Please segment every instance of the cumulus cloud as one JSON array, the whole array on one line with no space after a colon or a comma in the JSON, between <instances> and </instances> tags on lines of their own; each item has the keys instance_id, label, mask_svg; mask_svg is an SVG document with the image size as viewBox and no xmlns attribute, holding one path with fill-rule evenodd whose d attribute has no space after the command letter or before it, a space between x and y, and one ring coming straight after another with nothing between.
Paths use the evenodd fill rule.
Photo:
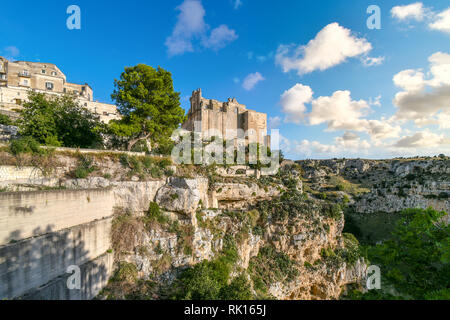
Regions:
<instances>
[{"instance_id":1,"label":"cumulus cloud","mask_svg":"<svg viewBox=\"0 0 450 320\"><path fill-rule=\"evenodd\" d=\"M294 141L289 143L289 148L284 152L293 153L302 156L309 156L314 155L326 157L328 158L336 156L340 154L343 155L365 153L367 153L367 151L371 146L369 142L365 140L360 140L362 139L357 136L351 139L346 139L343 137L338 137L334 138L334 143L328 144L317 141L311 141L306 139L301 141Z\"/></svg>"},{"instance_id":2,"label":"cumulus cloud","mask_svg":"<svg viewBox=\"0 0 450 320\"><path fill-rule=\"evenodd\" d=\"M427 73L428 77L420 70L413 69L402 71L395 75L393 79L395 85L404 90L396 94L393 103L398 109L394 119L401 120L411 120L420 126L434 124L438 124L442 128L448 128L446 121L450 118L450 55L442 52L438 52L429 57L430 67L430 71Z\"/></svg>"},{"instance_id":3,"label":"cumulus cloud","mask_svg":"<svg viewBox=\"0 0 450 320\"><path fill-rule=\"evenodd\" d=\"M417 2L412 4L400 6L396 6L391 9L391 16L401 21L410 19L412 20L421 21L425 18L426 10L421 2Z\"/></svg>"},{"instance_id":4,"label":"cumulus cloud","mask_svg":"<svg viewBox=\"0 0 450 320\"><path fill-rule=\"evenodd\" d=\"M167 48L169 56L180 55L186 52L194 52L194 41L200 39L203 47L215 50L221 49L231 42L237 39L237 35L235 31L229 28L225 25L222 25L212 30L208 36L207 32L209 27L205 22L205 15L206 13L200 0L186 0L175 9L179 12L176 24L171 35L166 39L165 44Z\"/></svg>"},{"instance_id":5,"label":"cumulus cloud","mask_svg":"<svg viewBox=\"0 0 450 320\"><path fill-rule=\"evenodd\" d=\"M203 38L202 43L206 48L211 48L215 50L218 50L223 48L230 43L234 41L238 38L236 32L225 25L222 25L212 30L210 36Z\"/></svg>"},{"instance_id":6,"label":"cumulus cloud","mask_svg":"<svg viewBox=\"0 0 450 320\"><path fill-rule=\"evenodd\" d=\"M351 150L356 151L369 149L371 147L370 143L366 140L362 140L359 136L355 134L350 132L346 132L342 137L336 137L335 139L336 145L340 148L338 149Z\"/></svg>"},{"instance_id":7,"label":"cumulus cloud","mask_svg":"<svg viewBox=\"0 0 450 320\"><path fill-rule=\"evenodd\" d=\"M312 102L312 109L309 115L309 123L312 125L316 125L326 123L329 130L362 130L361 125L362 117L366 115L370 108L367 102L363 100L356 101L351 99L351 92L347 90L343 91L335 91L331 97L319 97Z\"/></svg>"},{"instance_id":8,"label":"cumulus cloud","mask_svg":"<svg viewBox=\"0 0 450 320\"><path fill-rule=\"evenodd\" d=\"M435 16L435 21L429 24L429 27L434 30L436 30L450 34L450 8L448 8L448 9L440 13Z\"/></svg>"},{"instance_id":9,"label":"cumulus cloud","mask_svg":"<svg viewBox=\"0 0 450 320\"><path fill-rule=\"evenodd\" d=\"M282 108L282 112L286 114L286 122L300 123L304 119L306 110L307 110L305 104L312 102L313 93L312 89L308 86L303 85L298 83L294 86L288 90L283 93L281 97L280 104Z\"/></svg>"},{"instance_id":10,"label":"cumulus cloud","mask_svg":"<svg viewBox=\"0 0 450 320\"><path fill-rule=\"evenodd\" d=\"M397 124L393 124L388 120L383 119L381 120L365 120L364 128L366 128L367 132L371 137L372 140L377 141L398 137L402 130L401 126Z\"/></svg>"},{"instance_id":11,"label":"cumulus cloud","mask_svg":"<svg viewBox=\"0 0 450 320\"><path fill-rule=\"evenodd\" d=\"M410 136L406 136L397 141L394 145L394 147L399 148L422 148L437 147L450 144L450 139L432 132L428 131L421 131L423 132L418 132Z\"/></svg>"},{"instance_id":12,"label":"cumulus cloud","mask_svg":"<svg viewBox=\"0 0 450 320\"><path fill-rule=\"evenodd\" d=\"M308 86L299 83L285 91L281 97L280 103L282 111L286 116L285 121L299 124L303 122L312 125L326 124L328 131L336 131L340 130L362 132L368 133L374 142L381 140L398 137L402 128L391 119L369 120L365 118L372 110L368 102L364 100L353 100L351 96L351 92L347 90L334 92L331 96L323 96L316 98L313 97L313 90ZM377 97L375 102L371 102L378 105L381 97ZM307 105L311 105L311 110L308 114L308 109ZM350 134L349 132L346 137Z\"/></svg>"},{"instance_id":13,"label":"cumulus cloud","mask_svg":"<svg viewBox=\"0 0 450 320\"><path fill-rule=\"evenodd\" d=\"M430 8L425 8L422 2L417 2L412 4L403 6L396 6L391 9L392 17L400 21L424 21L424 20L428 22L428 26L431 30L435 30L450 34L450 7L441 12L435 12Z\"/></svg>"},{"instance_id":14,"label":"cumulus cloud","mask_svg":"<svg viewBox=\"0 0 450 320\"><path fill-rule=\"evenodd\" d=\"M259 72L255 72L248 75L244 80L242 85L245 90L249 91L253 89L258 83L265 80L265 79Z\"/></svg>"},{"instance_id":15,"label":"cumulus cloud","mask_svg":"<svg viewBox=\"0 0 450 320\"><path fill-rule=\"evenodd\" d=\"M269 117L268 125L268 129L278 129L280 125L282 120L281 117L277 116L275 117Z\"/></svg>"},{"instance_id":16,"label":"cumulus cloud","mask_svg":"<svg viewBox=\"0 0 450 320\"><path fill-rule=\"evenodd\" d=\"M407 91L418 91L424 88L425 85L423 72L417 70L409 69L400 72L394 76L393 81L395 85Z\"/></svg>"},{"instance_id":17,"label":"cumulus cloud","mask_svg":"<svg viewBox=\"0 0 450 320\"><path fill-rule=\"evenodd\" d=\"M276 54L276 64L280 65L285 73L295 69L299 75L301 75L318 70L322 71L342 63L348 59L366 54L371 51L372 45L365 38L359 38L352 34L351 30L343 27L336 23L331 23L325 27L306 45L280 45Z\"/></svg>"}]
</instances>

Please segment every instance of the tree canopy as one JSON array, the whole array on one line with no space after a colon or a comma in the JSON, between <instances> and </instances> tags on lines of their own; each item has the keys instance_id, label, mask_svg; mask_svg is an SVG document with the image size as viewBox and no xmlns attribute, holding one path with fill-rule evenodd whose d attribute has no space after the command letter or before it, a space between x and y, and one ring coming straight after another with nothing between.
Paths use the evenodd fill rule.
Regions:
<instances>
[{"instance_id":1,"label":"tree canopy","mask_svg":"<svg viewBox=\"0 0 450 320\"><path fill-rule=\"evenodd\" d=\"M3 125L8 125L8 126L13 124L13 121L9 117L5 115L0 113L0 124Z\"/></svg>"},{"instance_id":2,"label":"tree canopy","mask_svg":"<svg viewBox=\"0 0 450 320\"><path fill-rule=\"evenodd\" d=\"M370 264L380 266L381 270L382 287L380 291L370 291L365 294L358 293L354 298L359 299L433 299L450 299L450 227L442 218L447 214L430 208L426 210L420 209L408 209L402 212L402 216L397 223L390 239L368 248L368 253Z\"/></svg>"},{"instance_id":3,"label":"tree canopy","mask_svg":"<svg viewBox=\"0 0 450 320\"><path fill-rule=\"evenodd\" d=\"M127 149L131 150L136 143L142 140L149 140L155 144L166 142L174 130L178 128L185 118L185 112L180 105L180 93L174 91L173 82L171 73L160 67L156 69L143 63L133 67L127 67L121 75L119 80L115 79L115 89L112 95L112 99L116 102L118 109L122 116L121 120L115 120L111 121L109 127L112 134L127 139Z\"/></svg>"},{"instance_id":4,"label":"tree canopy","mask_svg":"<svg viewBox=\"0 0 450 320\"><path fill-rule=\"evenodd\" d=\"M79 105L73 96L68 95L51 97L42 93L30 92L28 98L29 101L24 104L24 108L21 112L21 117L18 122L20 135L31 137L42 144L54 146L76 147L87 148L101 145L102 139L100 132L103 126L98 117L85 108Z\"/></svg>"}]
</instances>

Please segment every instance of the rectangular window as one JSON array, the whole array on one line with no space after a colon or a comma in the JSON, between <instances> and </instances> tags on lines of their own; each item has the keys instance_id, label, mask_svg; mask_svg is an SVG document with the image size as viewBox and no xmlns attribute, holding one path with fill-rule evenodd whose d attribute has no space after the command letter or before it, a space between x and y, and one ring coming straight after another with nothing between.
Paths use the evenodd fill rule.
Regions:
<instances>
[{"instance_id":1,"label":"rectangular window","mask_svg":"<svg viewBox=\"0 0 450 320\"><path fill-rule=\"evenodd\" d=\"M46 89L49 90L53 90L54 86L54 84L50 82L46 82Z\"/></svg>"},{"instance_id":2,"label":"rectangular window","mask_svg":"<svg viewBox=\"0 0 450 320\"><path fill-rule=\"evenodd\" d=\"M56 76L57 74L57 73L53 71L52 74L52 76Z\"/></svg>"},{"instance_id":3,"label":"rectangular window","mask_svg":"<svg viewBox=\"0 0 450 320\"><path fill-rule=\"evenodd\" d=\"M42 74L46 74L46 70L41 70L41 72Z\"/></svg>"}]
</instances>

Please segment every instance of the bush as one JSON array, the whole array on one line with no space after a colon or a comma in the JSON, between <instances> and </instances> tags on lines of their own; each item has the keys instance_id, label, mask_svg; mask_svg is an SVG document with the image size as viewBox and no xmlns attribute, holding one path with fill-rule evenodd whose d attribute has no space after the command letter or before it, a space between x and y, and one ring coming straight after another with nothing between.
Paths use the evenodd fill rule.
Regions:
<instances>
[{"instance_id":1,"label":"bush","mask_svg":"<svg viewBox=\"0 0 450 320\"><path fill-rule=\"evenodd\" d=\"M417 299L445 299L449 297L450 271L450 226L441 220L447 214L430 208L425 210L421 209L409 209L402 212L402 218L398 221L390 239L382 243L368 248L369 259L372 263L380 266L383 286L379 296L384 294L383 287L393 287L400 298Z\"/></svg>"},{"instance_id":2,"label":"bush","mask_svg":"<svg viewBox=\"0 0 450 320\"><path fill-rule=\"evenodd\" d=\"M2 114L0 114L0 125L6 125L8 126L13 125L13 121L7 116Z\"/></svg>"},{"instance_id":3,"label":"bush","mask_svg":"<svg viewBox=\"0 0 450 320\"><path fill-rule=\"evenodd\" d=\"M91 156L83 155L79 155L78 158L78 165L75 170L74 173L75 178L82 179L83 179L87 178L90 174L96 170L96 168L93 164L94 160Z\"/></svg>"},{"instance_id":4,"label":"bush","mask_svg":"<svg viewBox=\"0 0 450 320\"><path fill-rule=\"evenodd\" d=\"M266 297L268 289L271 283L277 282L292 281L298 274L295 261L291 260L287 255L282 252L280 252L271 246L267 246L260 249L257 257L252 258L249 265L249 269L251 273L251 277L255 286L255 289L261 297Z\"/></svg>"},{"instance_id":5,"label":"bush","mask_svg":"<svg viewBox=\"0 0 450 320\"><path fill-rule=\"evenodd\" d=\"M231 272L238 257L236 246L231 237L225 237L223 254L213 261L204 261L184 271L179 278L173 283L172 290L173 291L172 298L186 300L230 300L251 299L250 285L243 278L239 277L235 279L228 285Z\"/></svg>"},{"instance_id":6,"label":"bush","mask_svg":"<svg viewBox=\"0 0 450 320\"><path fill-rule=\"evenodd\" d=\"M34 139L31 137L24 137L14 140L12 140L10 144L10 150L13 155L17 155L25 153L38 154L40 153L40 146L38 142Z\"/></svg>"},{"instance_id":7,"label":"bush","mask_svg":"<svg viewBox=\"0 0 450 320\"><path fill-rule=\"evenodd\" d=\"M159 206L157 203L153 202L151 202L147 214L147 218L151 220L149 221L156 221L161 224L166 224L169 220L169 218L161 211Z\"/></svg>"}]
</instances>

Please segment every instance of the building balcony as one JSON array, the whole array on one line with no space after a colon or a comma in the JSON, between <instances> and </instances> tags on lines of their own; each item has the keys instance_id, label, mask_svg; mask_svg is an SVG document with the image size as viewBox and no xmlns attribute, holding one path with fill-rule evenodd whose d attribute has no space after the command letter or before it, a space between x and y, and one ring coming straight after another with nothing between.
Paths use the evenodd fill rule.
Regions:
<instances>
[{"instance_id":1,"label":"building balcony","mask_svg":"<svg viewBox=\"0 0 450 320\"><path fill-rule=\"evenodd\" d=\"M31 76L31 74L26 72L19 72L19 77L25 77L30 78Z\"/></svg>"}]
</instances>

